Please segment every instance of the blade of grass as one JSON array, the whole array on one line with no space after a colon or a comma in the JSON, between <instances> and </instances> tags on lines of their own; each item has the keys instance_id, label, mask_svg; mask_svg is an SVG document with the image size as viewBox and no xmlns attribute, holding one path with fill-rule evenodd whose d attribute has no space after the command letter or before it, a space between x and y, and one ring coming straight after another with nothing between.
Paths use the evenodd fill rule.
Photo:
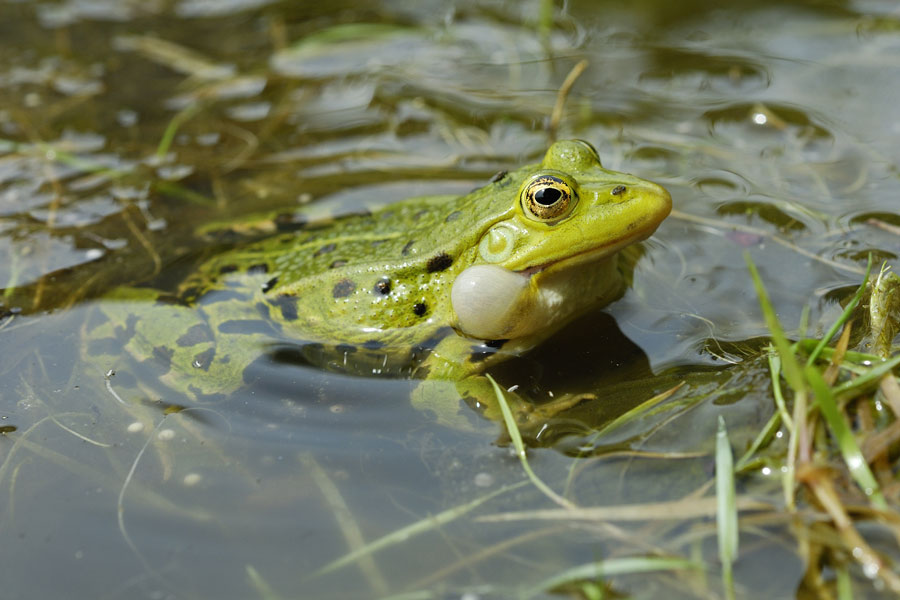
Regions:
<instances>
[{"instance_id":1,"label":"blade of grass","mask_svg":"<svg viewBox=\"0 0 900 600\"><path fill-rule=\"evenodd\" d=\"M597 432L597 436L608 434L623 425L634 420L659 404L669 398L685 385L686 381L681 381L673 387L658 394L620 415L604 426Z\"/></svg>"},{"instance_id":2,"label":"blade of grass","mask_svg":"<svg viewBox=\"0 0 900 600\"><path fill-rule=\"evenodd\" d=\"M761 307L764 318L777 352L782 362L782 367L785 378L795 392L805 389L805 384L800 365L784 333L758 271L749 254L745 253L744 255Z\"/></svg>"},{"instance_id":3,"label":"blade of grass","mask_svg":"<svg viewBox=\"0 0 900 600\"><path fill-rule=\"evenodd\" d=\"M695 518L711 518L717 511L716 499L711 497L681 499L669 502L598 506L584 508L578 507L571 509L549 509L505 512L480 516L475 520L483 522L506 522L528 520L576 521L621 522L664 521L683 521ZM772 505L753 498L744 496L735 498L736 509L740 511L757 511L770 512L774 509ZM791 518L785 515L785 520Z\"/></svg>"},{"instance_id":4,"label":"blade of grass","mask_svg":"<svg viewBox=\"0 0 900 600\"><path fill-rule=\"evenodd\" d=\"M830 516L842 539L847 552L861 567L865 575L871 579L878 577L895 595L900 595L900 578L873 548L868 543L854 526L853 522L835 489L831 476L827 471L807 466L802 475L802 479L812 491L824 510Z\"/></svg>"},{"instance_id":5,"label":"blade of grass","mask_svg":"<svg viewBox=\"0 0 900 600\"><path fill-rule=\"evenodd\" d=\"M725 591L726 599L733 600L735 596L732 565L737 556L739 543L738 518L735 497L733 458L724 418L720 415L718 419L718 429L716 439L716 452L715 457L716 471L717 526L719 555L722 566L723 587Z\"/></svg>"},{"instance_id":6,"label":"blade of grass","mask_svg":"<svg viewBox=\"0 0 900 600\"><path fill-rule=\"evenodd\" d=\"M805 426L806 404L806 384L798 361L783 331L757 269L748 252L744 255L760 304L762 312L780 360L785 379L794 391L794 416L793 421L796 425L791 434L786 468L782 479L786 506L791 511L794 507L794 495L797 455L807 447L807 434Z\"/></svg>"},{"instance_id":7,"label":"blade of grass","mask_svg":"<svg viewBox=\"0 0 900 600\"><path fill-rule=\"evenodd\" d=\"M310 453L302 453L299 460L309 472L329 506L348 545L352 550L349 555L359 554L359 566L365 578L375 593L380 596L386 595L388 591L388 585L370 553L361 552L367 547L361 530L355 518L336 485Z\"/></svg>"},{"instance_id":8,"label":"blade of grass","mask_svg":"<svg viewBox=\"0 0 900 600\"><path fill-rule=\"evenodd\" d=\"M836 577L837 599L840 600L853 600L853 594L850 574L847 568L846 564L840 564L835 570Z\"/></svg>"},{"instance_id":9,"label":"blade of grass","mask_svg":"<svg viewBox=\"0 0 900 600\"><path fill-rule=\"evenodd\" d=\"M805 368L805 374L815 394L818 406L825 419L832 434L836 440L851 475L876 507L887 510L887 504L881 492L880 487L869 467L855 439L849 426L837 406L835 396L825 382L819 372L812 366Z\"/></svg>"},{"instance_id":10,"label":"blade of grass","mask_svg":"<svg viewBox=\"0 0 900 600\"><path fill-rule=\"evenodd\" d=\"M657 571L674 571L686 569L704 569L703 564L681 558L649 557L628 557L599 561L575 566L542 581L524 593L524 598L530 598L542 593L546 593L555 588L564 585L587 579L592 580L619 575L642 573Z\"/></svg>"},{"instance_id":11,"label":"blade of grass","mask_svg":"<svg viewBox=\"0 0 900 600\"><path fill-rule=\"evenodd\" d=\"M245 565L245 571L248 579L251 585L262 600L282 600L282 598L259 573L253 566L248 564L249 565Z\"/></svg>"},{"instance_id":12,"label":"blade of grass","mask_svg":"<svg viewBox=\"0 0 900 600\"><path fill-rule=\"evenodd\" d=\"M786 405L781 384L780 376L781 372L781 359L772 347L768 355L768 361L770 368L771 378L775 402L782 420L785 424L789 431L793 431L794 424Z\"/></svg>"},{"instance_id":13,"label":"blade of grass","mask_svg":"<svg viewBox=\"0 0 900 600\"><path fill-rule=\"evenodd\" d=\"M559 125L562 118L566 100L573 86L578 78L590 63L586 60L580 60L572 69L565 79L558 92L555 104L552 111L548 127L549 136L551 140L555 140Z\"/></svg>"},{"instance_id":14,"label":"blade of grass","mask_svg":"<svg viewBox=\"0 0 900 600\"><path fill-rule=\"evenodd\" d=\"M166 156L176 135L178 130L183 124L191 119L200 111L202 107L200 103L195 103L189 105L174 115L168 124L158 145L156 152L157 158L161 159Z\"/></svg>"},{"instance_id":15,"label":"blade of grass","mask_svg":"<svg viewBox=\"0 0 900 600\"><path fill-rule=\"evenodd\" d=\"M847 350L844 354L844 361L851 361L855 363L872 364L883 362L883 358L874 354L855 351L851 350ZM797 342L797 346L802 350L808 352L815 348L820 340L816 339L804 339ZM820 353L822 358L827 360L831 358L835 351L834 349L825 346Z\"/></svg>"},{"instance_id":16,"label":"blade of grass","mask_svg":"<svg viewBox=\"0 0 900 600\"><path fill-rule=\"evenodd\" d=\"M530 481L549 498L561 506L568 508L576 508L573 503L559 495L543 482L533 471L528 461L525 447L520 433L502 389L491 376L487 376L493 388L504 419L505 424L517 455Z\"/></svg>"},{"instance_id":17,"label":"blade of grass","mask_svg":"<svg viewBox=\"0 0 900 600\"><path fill-rule=\"evenodd\" d=\"M854 379L835 386L831 391L838 398L857 393L866 386L878 384L883 376L889 373L900 364L900 355L874 366L865 373Z\"/></svg>"},{"instance_id":18,"label":"blade of grass","mask_svg":"<svg viewBox=\"0 0 900 600\"><path fill-rule=\"evenodd\" d=\"M448 509L436 515L428 517L404 527L360 547L320 568L309 576L311 578L320 576L339 569L355 562L362 558L387 547L406 542L413 537L432 530L458 518L499 495L522 487L529 482L524 481L517 484L509 485L462 505Z\"/></svg>"},{"instance_id":19,"label":"blade of grass","mask_svg":"<svg viewBox=\"0 0 900 600\"><path fill-rule=\"evenodd\" d=\"M868 281L872 266L872 256L870 252L868 262L863 280L850 302L849 302L840 316L832 325L825 335L821 338L807 359L807 367L813 364L823 349L830 341L841 327L848 321L853 311L859 302L868 285Z\"/></svg>"},{"instance_id":20,"label":"blade of grass","mask_svg":"<svg viewBox=\"0 0 900 600\"><path fill-rule=\"evenodd\" d=\"M620 415L605 425L591 436L591 445L602 436L610 433L625 424L635 420L673 395L687 383L683 381L673 387L658 394ZM577 466L580 461L573 461L570 466L569 471L564 488L566 491L570 490L575 476Z\"/></svg>"},{"instance_id":21,"label":"blade of grass","mask_svg":"<svg viewBox=\"0 0 900 600\"><path fill-rule=\"evenodd\" d=\"M744 470L751 461L756 452L764 445L768 443L781 424L781 415L777 412L775 412L754 440L750 447L742 456L734 467L735 472L740 472Z\"/></svg>"}]
</instances>

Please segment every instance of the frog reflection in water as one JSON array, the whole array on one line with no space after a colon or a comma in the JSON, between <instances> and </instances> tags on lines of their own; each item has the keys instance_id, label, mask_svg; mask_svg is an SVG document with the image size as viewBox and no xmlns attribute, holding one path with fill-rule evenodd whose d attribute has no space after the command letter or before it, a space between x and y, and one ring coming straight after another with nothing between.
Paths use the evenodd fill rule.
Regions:
<instances>
[{"instance_id":1,"label":"frog reflection in water","mask_svg":"<svg viewBox=\"0 0 900 600\"><path fill-rule=\"evenodd\" d=\"M573 139L552 144L541 162L496 177L487 185L463 197L424 197L397 202L372 214L348 216L227 251L205 262L171 295L145 288L120 288L107 295L100 308L105 318L88 322L88 355L101 368L128 371L124 361L156 366L157 381L198 401L229 393L244 385L244 370L263 354L287 345L299 350L307 361L327 369L387 374L422 379L411 395L414 406L434 413L439 422L457 426L468 423L460 398L495 421L501 417L493 389L485 373L492 365L535 347L574 318L615 298L623 289L616 252L651 235L671 210L671 197L661 186L633 176L604 169L592 145ZM583 399L566 395L538 407L515 393L506 395L522 428L538 426L542 419Z\"/></svg>"}]
</instances>

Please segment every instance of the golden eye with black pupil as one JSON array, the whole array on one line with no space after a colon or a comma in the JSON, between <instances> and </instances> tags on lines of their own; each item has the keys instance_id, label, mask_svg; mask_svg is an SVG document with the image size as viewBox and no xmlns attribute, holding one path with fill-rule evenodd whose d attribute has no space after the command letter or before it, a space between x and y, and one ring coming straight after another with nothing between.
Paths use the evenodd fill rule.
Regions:
<instances>
[{"instance_id":1,"label":"golden eye with black pupil","mask_svg":"<svg viewBox=\"0 0 900 600\"><path fill-rule=\"evenodd\" d=\"M573 200L573 191L571 186L561 178L550 175L543 175L535 178L525 188L522 194L522 205L526 215L540 221L551 221L567 214Z\"/></svg>"}]
</instances>

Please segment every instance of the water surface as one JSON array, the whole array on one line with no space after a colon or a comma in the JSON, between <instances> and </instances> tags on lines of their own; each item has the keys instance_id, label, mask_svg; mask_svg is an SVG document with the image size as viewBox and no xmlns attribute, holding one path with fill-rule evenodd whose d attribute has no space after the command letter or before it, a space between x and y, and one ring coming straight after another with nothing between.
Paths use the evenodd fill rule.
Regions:
<instances>
[{"instance_id":1,"label":"water surface","mask_svg":"<svg viewBox=\"0 0 900 600\"><path fill-rule=\"evenodd\" d=\"M584 507L675 500L700 489L712 475L716 417L725 415L738 454L773 411L759 340L767 334L742 254L750 251L785 326L799 335L821 335L862 277L867 255L894 263L900 250L897 171L899 18L894 2L740 2L723 9L713 2L571 2L553 9L552 27L541 27L535 2L318 3L253 0L149 2L73 1L0 2L0 242L4 319L0 326L0 424L14 430L0 437L0 580L3 598L370 598L410 592L409 598L508 598L530 590L549 598L539 583L564 569L602 558L664 555L718 560L711 519L658 524L539 521L481 522L479 515L554 506L525 477L496 424L480 421L470 434L443 429L408 405L410 381L336 376L299 364L261 363L258 379L223 402L170 412L186 399L170 396L120 403L126 382L108 366L81 361L81 329L104 292L121 283L171 288L204 257L236 242L202 232L269 211L341 215L422 193L465 193L502 169L537 160L550 142L551 115L564 79L582 59L588 62L565 103L556 137L589 139L607 166L657 181L671 191L677 211L644 246L625 297L561 332L535 353L497 369L502 384L596 393L600 397L559 420L529 453L532 466L550 485ZM812 593L789 526L765 522L744 536L736 574L739 597L792 597ZM719 594L718 574L664 573L613 578L610 591L642 597L706 597ZM314 573L352 548L495 492L496 496L466 515L324 575ZM591 430L683 380L688 383L658 413L597 439ZM780 483L762 470L741 481L756 494L778 499ZM861 572L852 571L859 597L887 596ZM873 526L870 543L896 559L896 548Z\"/></svg>"}]
</instances>

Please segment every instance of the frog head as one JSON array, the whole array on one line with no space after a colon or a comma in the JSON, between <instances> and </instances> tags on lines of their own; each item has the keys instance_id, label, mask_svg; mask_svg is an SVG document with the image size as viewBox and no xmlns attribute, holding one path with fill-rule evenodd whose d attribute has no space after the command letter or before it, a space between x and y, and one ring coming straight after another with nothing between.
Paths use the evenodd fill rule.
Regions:
<instances>
[{"instance_id":1,"label":"frog head","mask_svg":"<svg viewBox=\"0 0 900 600\"><path fill-rule=\"evenodd\" d=\"M456 328L467 336L482 339L502 339L523 338L551 332L588 307L608 302L619 289L620 280L614 259L618 251L651 235L671 210L671 198L668 192L655 183L603 168L596 150L585 141L567 140L552 144L541 163L516 172L522 179L512 207L482 232L477 244L477 255L469 266L456 277L451 293Z\"/></svg>"}]
</instances>

